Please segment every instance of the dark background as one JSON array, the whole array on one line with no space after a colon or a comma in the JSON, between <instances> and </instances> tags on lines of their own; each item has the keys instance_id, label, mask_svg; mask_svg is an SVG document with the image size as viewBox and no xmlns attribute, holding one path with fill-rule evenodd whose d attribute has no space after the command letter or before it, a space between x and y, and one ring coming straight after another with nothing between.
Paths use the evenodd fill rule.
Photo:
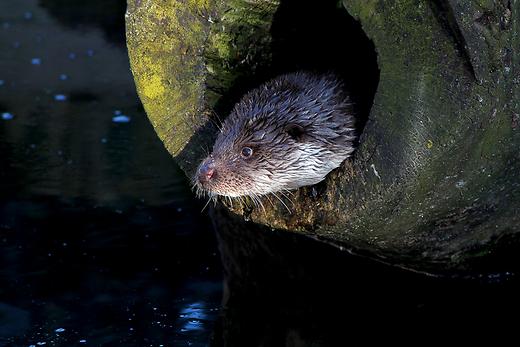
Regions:
<instances>
[{"instance_id":1,"label":"dark background","mask_svg":"<svg viewBox=\"0 0 520 347\"><path fill-rule=\"evenodd\" d=\"M124 29L125 0L78 1L54 0L1 0L0 8L0 114L11 114L13 119L0 119L0 346L27 346L45 343L49 346L205 346L210 336L222 296L220 260L212 227L199 202L194 201L188 183L157 137L148 121L136 94L126 51ZM129 117L129 123L114 122L113 117L121 114Z\"/></svg>"}]
</instances>

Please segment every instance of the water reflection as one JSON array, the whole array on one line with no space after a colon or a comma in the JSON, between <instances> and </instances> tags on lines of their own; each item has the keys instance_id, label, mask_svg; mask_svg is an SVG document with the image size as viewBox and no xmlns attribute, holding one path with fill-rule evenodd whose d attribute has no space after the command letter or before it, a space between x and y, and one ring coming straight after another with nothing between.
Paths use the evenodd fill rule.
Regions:
<instances>
[{"instance_id":1,"label":"water reflection","mask_svg":"<svg viewBox=\"0 0 520 347\"><path fill-rule=\"evenodd\" d=\"M0 346L155 346L206 346L221 299L221 273L218 253L208 220L200 216L201 205L194 200L185 179L157 138L143 111L136 95L124 44L124 1L91 1L83 3L66 1L5 0L0 3L0 136ZM185 321L180 317L193 302L205 318L191 317Z\"/></svg>"}]
</instances>

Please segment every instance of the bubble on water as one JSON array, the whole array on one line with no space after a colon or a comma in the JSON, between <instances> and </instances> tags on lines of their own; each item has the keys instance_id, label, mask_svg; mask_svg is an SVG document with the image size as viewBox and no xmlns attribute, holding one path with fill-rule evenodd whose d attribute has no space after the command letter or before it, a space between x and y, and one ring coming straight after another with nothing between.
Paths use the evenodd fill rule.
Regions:
<instances>
[{"instance_id":1,"label":"bubble on water","mask_svg":"<svg viewBox=\"0 0 520 347\"><path fill-rule=\"evenodd\" d=\"M67 80L68 79L68 75L64 74L60 74L59 79L63 81Z\"/></svg>"},{"instance_id":2,"label":"bubble on water","mask_svg":"<svg viewBox=\"0 0 520 347\"><path fill-rule=\"evenodd\" d=\"M4 80L0 80L0 86L2 86L6 83L5 82Z\"/></svg>"},{"instance_id":3,"label":"bubble on water","mask_svg":"<svg viewBox=\"0 0 520 347\"><path fill-rule=\"evenodd\" d=\"M4 29L9 29L10 27L10 23L8 22L4 22L2 25Z\"/></svg>"},{"instance_id":4,"label":"bubble on water","mask_svg":"<svg viewBox=\"0 0 520 347\"><path fill-rule=\"evenodd\" d=\"M114 113L114 115L121 115L122 113L123 112L119 110L115 110Z\"/></svg>"},{"instance_id":5,"label":"bubble on water","mask_svg":"<svg viewBox=\"0 0 520 347\"><path fill-rule=\"evenodd\" d=\"M70 52L68 55L68 58L72 60L76 59L76 54L74 52Z\"/></svg>"},{"instance_id":6,"label":"bubble on water","mask_svg":"<svg viewBox=\"0 0 520 347\"><path fill-rule=\"evenodd\" d=\"M456 188L460 188L458 189L463 188L466 184L466 182L464 180L460 180L455 183Z\"/></svg>"},{"instance_id":7,"label":"bubble on water","mask_svg":"<svg viewBox=\"0 0 520 347\"><path fill-rule=\"evenodd\" d=\"M34 65L41 65L41 58L32 58L31 60L31 64Z\"/></svg>"},{"instance_id":8,"label":"bubble on water","mask_svg":"<svg viewBox=\"0 0 520 347\"><path fill-rule=\"evenodd\" d=\"M87 55L90 57L94 56L94 50L92 49L88 49L87 51Z\"/></svg>"},{"instance_id":9,"label":"bubble on water","mask_svg":"<svg viewBox=\"0 0 520 347\"><path fill-rule=\"evenodd\" d=\"M102 138L101 141L101 143L107 143L108 141L106 138Z\"/></svg>"},{"instance_id":10,"label":"bubble on water","mask_svg":"<svg viewBox=\"0 0 520 347\"><path fill-rule=\"evenodd\" d=\"M57 333L61 333L65 331L65 329L63 328L59 328L55 329L56 334Z\"/></svg>"},{"instance_id":11,"label":"bubble on water","mask_svg":"<svg viewBox=\"0 0 520 347\"><path fill-rule=\"evenodd\" d=\"M63 94L58 94L54 95L54 100L57 101L65 101L67 100L67 96Z\"/></svg>"},{"instance_id":12,"label":"bubble on water","mask_svg":"<svg viewBox=\"0 0 520 347\"><path fill-rule=\"evenodd\" d=\"M38 347L39 346L45 345L48 343L44 342L37 342Z\"/></svg>"},{"instance_id":13,"label":"bubble on water","mask_svg":"<svg viewBox=\"0 0 520 347\"><path fill-rule=\"evenodd\" d=\"M27 20L29 20L33 18L33 16L32 12L31 12L28 11L24 13L24 18Z\"/></svg>"},{"instance_id":14,"label":"bubble on water","mask_svg":"<svg viewBox=\"0 0 520 347\"><path fill-rule=\"evenodd\" d=\"M1 114L1 118L4 120L10 120L14 118L14 115L8 112L5 112Z\"/></svg>"},{"instance_id":15,"label":"bubble on water","mask_svg":"<svg viewBox=\"0 0 520 347\"><path fill-rule=\"evenodd\" d=\"M130 122L130 117L129 117L125 115L119 115L114 117L113 116L112 121L115 123L126 123Z\"/></svg>"},{"instance_id":16,"label":"bubble on water","mask_svg":"<svg viewBox=\"0 0 520 347\"><path fill-rule=\"evenodd\" d=\"M78 343L84 343L88 342L84 339L82 339L78 341L80 342Z\"/></svg>"},{"instance_id":17,"label":"bubble on water","mask_svg":"<svg viewBox=\"0 0 520 347\"><path fill-rule=\"evenodd\" d=\"M19 48L21 46L20 42L17 41L13 43L13 47L15 48Z\"/></svg>"}]
</instances>

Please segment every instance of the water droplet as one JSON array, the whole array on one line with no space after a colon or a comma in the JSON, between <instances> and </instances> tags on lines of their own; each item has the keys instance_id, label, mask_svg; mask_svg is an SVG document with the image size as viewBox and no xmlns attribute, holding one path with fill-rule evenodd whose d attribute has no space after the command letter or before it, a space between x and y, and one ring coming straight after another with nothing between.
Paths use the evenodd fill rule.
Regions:
<instances>
[{"instance_id":1,"label":"water droplet","mask_svg":"<svg viewBox=\"0 0 520 347\"><path fill-rule=\"evenodd\" d=\"M92 49L88 49L87 51L87 55L90 57L94 56L94 50Z\"/></svg>"},{"instance_id":2,"label":"water droplet","mask_svg":"<svg viewBox=\"0 0 520 347\"><path fill-rule=\"evenodd\" d=\"M2 26L3 26L4 29L6 29L10 28L10 23L8 22L4 22Z\"/></svg>"},{"instance_id":3,"label":"water droplet","mask_svg":"<svg viewBox=\"0 0 520 347\"><path fill-rule=\"evenodd\" d=\"M37 345L40 346L42 345L46 345L46 342L37 342Z\"/></svg>"},{"instance_id":4,"label":"water droplet","mask_svg":"<svg viewBox=\"0 0 520 347\"><path fill-rule=\"evenodd\" d=\"M460 189L461 188L465 186L466 182L463 180L459 180L461 181L457 181L455 184L456 187Z\"/></svg>"},{"instance_id":5,"label":"water droplet","mask_svg":"<svg viewBox=\"0 0 520 347\"><path fill-rule=\"evenodd\" d=\"M68 76L65 74L60 74L59 79L63 81L68 79Z\"/></svg>"},{"instance_id":6,"label":"water droplet","mask_svg":"<svg viewBox=\"0 0 520 347\"><path fill-rule=\"evenodd\" d=\"M86 340L85 339L81 339L80 341L79 339L79 343L86 343Z\"/></svg>"},{"instance_id":7,"label":"water droplet","mask_svg":"<svg viewBox=\"0 0 520 347\"><path fill-rule=\"evenodd\" d=\"M74 52L70 52L72 53L69 53L68 58L72 60L76 59L76 54Z\"/></svg>"},{"instance_id":8,"label":"water droplet","mask_svg":"<svg viewBox=\"0 0 520 347\"><path fill-rule=\"evenodd\" d=\"M0 86L2 86L6 83L5 82L4 80L0 80Z\"/></svg>"},{"instance_id":9,"label":"water droplet","mask_svg":"<svg viewBox=\"0 0 520 347\"><path fill-rule=\"evenodd\" d=\"M34 65L41 65L41 58L32 58L31 60L31 64Z\"/></svg>"},{"instance_id":10,"label":"water droplet","mask_svg":"<svg viewBox=\"0 0 520 347\"><path fill-rule=\"evenodd\" d=\"M54 100L57 101L65 101L67 100L67 96L63 94L58 94L54 95Z\"/></svg>"},{"instance_id":11,"label":"water droplet","mask_svg":"<svg viewBox=\"0 0 520 347\"><path fill-rule=\"evenodd\" d=\"M120 115L112 118L112 121L116 123L126 123L130 122L130 117L129 117L125 115Z\"/></svg>"},{"instance_id":12,"label":"water droplet","mask_svg":"<svg viewBox=\"0 0 520 347\"><path fill-rule=\"evenodd\" d=\"M106 138L102 138L101 141L101 143L107 143L108 141Z\"/></svg>"},{"instance_id":13,"label":"water droplet","mask_svg":"<svg viewBox=\"0 0 520 347\"><path fill-rule=\"evenodd\" d=\"M57 333L60 333L65 331L65 329L63 328L58 328L54 331Z\"/></svg>"},{"instance_id":14,"label":"water droplet","mask_svg":"<svg viewBox=\"0 0 520 347\"><path fill-rule=\"evenodd\" d=\"M120 115L123 113L119 110L115 110L114 113L114 115Z\"/></svg>"},{"instance_id":15,"label":"water droplet","mask_svg":"<svg viewBox=\"0 0 520 347\"><path fill-rule=\"evenodd\" d=\"M24 13L24 18L27 20L29 20L33 18L33 16L32 12L28 12L30 11Z\"/></svg>"},{"instance_id":16,"label":"water droplet","mask_svg":"<svg viewBox=\"0 0 520 347\"><path fill-rule=\"evenodd\" d=\"M8 112L4 112L3 114L2 112L1 118L4 120L10 120L14 118L14 115Z\"/></svg>"}]
</instances>

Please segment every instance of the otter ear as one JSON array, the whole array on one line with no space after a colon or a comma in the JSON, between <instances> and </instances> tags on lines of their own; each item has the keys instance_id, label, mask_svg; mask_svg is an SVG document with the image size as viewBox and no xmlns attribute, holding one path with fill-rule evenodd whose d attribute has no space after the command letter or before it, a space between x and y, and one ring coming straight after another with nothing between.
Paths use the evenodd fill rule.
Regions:
<instances>
[{"instance_id":1,"label":"otter ear","mask_svg":"<svg viewBox=\"0 0 520 347\"><path fill-rule=\"evenodd\" d=\"M296 141L300 142L304 139L305 131L303 127L297 124L293 123L290 124L288 124L285 128L285 130L290 137Z\"/></svg>"}]
</instances>

